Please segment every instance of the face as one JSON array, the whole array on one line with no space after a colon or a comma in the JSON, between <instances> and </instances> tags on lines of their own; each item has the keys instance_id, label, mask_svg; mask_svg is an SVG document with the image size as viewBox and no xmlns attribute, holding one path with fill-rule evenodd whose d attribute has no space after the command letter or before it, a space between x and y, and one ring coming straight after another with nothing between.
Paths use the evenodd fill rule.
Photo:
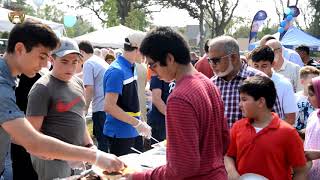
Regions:
<instances>
[{"instance_id":1,"label":"face","mask_svg":"<svg viewBox=\"0 0 320 180\"><path fill-rule=\"evenodd\" d=\"M234 69L234 67L232 63L232 55L234 54L226 54L220 50L218 50L214 48L210 48L208 56L208 59L209 63L213 70L216 76L223 77L229 75Z\"/></svg>"},{"instance_id":2,"label":"face","mask_svg":"<svg viewBox=\"0 0 320 180\"><path fill-rule=\"evenodd\" d=\"M272 75L272 65L270 61L261 61L257 62L252 62L252 64L254 68L263 72L269 76L270 78Z\"/></svg>"},{"instance_id":3,"label":"face","mask_svg":"<svg viewBox=\"0 0 320 180\"><path fill-rule=\"evenodd\" d=\"M318 101L316 96L315 93L309 90L308 93L308 99L311 104L314 108L318 108Z\"/></svg>"},{"instance_id":4,"label":"face","mask_svg":"<svg viewBox=\"0 0 320 180\"><path fill-rule=\"evenodd\" d=\"M55 77L63 81L67 81L71 79L74 74L76 73L76 69L78 64L80 60L80 58L78 54L72 53L74 54L69 54L60 58L58 57L56 57L53 61L53 68L52 72Z\"/></svg>"},{"instance_id":5,"label":"face","mask_svg":"<svg viewBox=\"0 0 320 180\"><path fill-rule=\"evenodd\" d=\"M17 56L17 67L19 72L22 73L31 78L35 76L42 68L43 67L47 67L48 58L50 53L51 53L50 49L44 47L40 45L36 47L33 47L31 51L30 52L26 52L26 50L23 44L21 43L17 43L15 51L15 53Z\"/></svg>"},{"instance_id":6,"label":"face","mask_svg":"<svg viewBox=\"0 0 320 180\"><path fill-rule=\"evenodd\" d=\"M301 59L305 59L306 57L306 53L304 51L296 50L296 52L300 55Z\"/></svg>"},{"instance_id":7,"label":"face","mask_svg":"<svg viewBox=\"0 0 320 180\"><path fill-rule=\"evenodd\" d=\"M146 57L146 61L148 65L149 68L158 76L160 80L163 80L169 82L175 79L175 73L174 73L172 68L169 65L167 60L167 66L160 66L160 62L159 61L155 62L155 61L148 57Z\"/></svg>"},{"instance_id":8,"label":"face","mask_svg":"<svg viewBox=\"0 0 320 180\"><path fill-rule=\"evenodd\" d=\"M255 114L257 108L258 102L254 100L254 98L246 93L240 93L240 103L239 105L241 110L244 117L251 118L255 118L256 115Z\"/></svg>"}]
</instances>

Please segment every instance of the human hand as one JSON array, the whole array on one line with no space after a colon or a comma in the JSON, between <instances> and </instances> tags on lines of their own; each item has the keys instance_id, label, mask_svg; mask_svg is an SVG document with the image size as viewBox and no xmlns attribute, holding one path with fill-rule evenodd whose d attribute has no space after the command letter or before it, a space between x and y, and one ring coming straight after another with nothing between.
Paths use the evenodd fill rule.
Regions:
<instances>
[{"instance_id":1,"label":"human hand","mask_svg":"<svg viewBox=\"0 0 320 180\"><path fill-rule=\"evenodd\" d=\"M239 180L240 176L238 172L236 170L228 172L228 180Z\"/></svg>"},{"instance_id":2,"label":"human hand","mask_svg":"<svg viewBox=\"0 0 320 180\"><path fill-rule=\"evenodd\" d=\"M96 153L96 160L94 164L100 168L108 172L117 172L123 169L124 169L125 165L118 157L112 154L106 153L99 150L97 150Z\"/></svg>"},{"instance_id":3,"label":"human hand","mask_svg":"<svg viewBox=\"0 0 320 180\"><path fill-rule=\"evenodd\" d=\"M152 138L151 137L151 127L145 122L139 121L139 123L135 126L134 126L139 134L140 135L148 139Z\"/></svg>"}]
</instances>

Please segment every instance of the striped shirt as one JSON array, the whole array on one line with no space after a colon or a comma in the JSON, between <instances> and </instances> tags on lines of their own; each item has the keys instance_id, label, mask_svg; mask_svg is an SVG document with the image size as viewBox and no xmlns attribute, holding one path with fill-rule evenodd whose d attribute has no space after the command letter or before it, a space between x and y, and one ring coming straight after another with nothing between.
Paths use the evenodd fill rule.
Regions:
<instances>
[{"instance_id":1,"label":"striped shirt","mask_svg":"<svg viewBox=\"0 0 320 180\"><path fill-rule=\"evenodd\" d=\"M207 77L200 73L186 76L177 82L175 88L168 98L167 105L166 127L167 129L167 164L152 170L133 174L133 180L150 180L154 179L163 180L205 180L209 179L220 180L226 180L227 176L224 164L223 156L225 155L229 142L229 133L226 121L224 117L223 103L217 88Z\"/></svg>"},{"instance_id":2,"label":"striped shirt","mask_svg":"<svg viewBox=\"0 0 320 180\"><path fill-rule=\"evenodd\" d=\"M251 77L257 75L266 75L261 72L249 66L248 65L248 64L243 62L241 66L240 70L236 76L231 80L226 82L223 78L216 76L215 75L212 79L214 83L220 90L222 98L224 103L225 111L225 115L227 118L229 127L230 129L235 122L235 121L240 119L243 118L242 113L242 112L239 105L240 103L240 97L239 88L243 81L249 77ZM284 113L280 105L278 98L277 97L276 103L273 109L278 114L281 119L284 119Z\"/></svg>"}]
</instances>

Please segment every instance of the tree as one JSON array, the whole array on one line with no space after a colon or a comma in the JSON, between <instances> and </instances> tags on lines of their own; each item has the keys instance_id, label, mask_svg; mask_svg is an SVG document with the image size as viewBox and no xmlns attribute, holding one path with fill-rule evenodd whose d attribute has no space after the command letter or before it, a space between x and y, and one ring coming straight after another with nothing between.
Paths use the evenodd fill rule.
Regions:
<instances>
[{"instance_id":1,"label":"tree","mask_svg":"<svg viewBox=\"0 0 320 180\"><path fill-rule=\"evenodd\" d=\"M200 50L203 55L203 47L205 34L203 29L204 25L204 21L206 22L211 30L211 37L212 37L224 34L224 31L228 24L232 19L235 8L238 6L239 0L233 0L234 4L227 0L182 0L178 1L174 0L158 0L157 2L165 6L172 6L181 9L187 10L190 16L199 20L200 32Z\"/></svg>"},{"instance_id":2,"label":"tree","mask_svg":"<svg viewBox=\"0 0 320 180\"><path fill-rule=\"evenodd\" d=\"M51 5L46 4L43 8L39 9L38 13L38 17L44 19L52 21L61 23L63 22L63 18L64 12L56 7L57 6Z\"/></svg>"},{"instance_id":3,"label":"tree","mask_svg":"<svg viewBox=\"0 0 320 180\"><path fill-rule=\"evenodd\" d=\"M133 28L138 27L137 24L142 25L146 25L150 23L146 23L147 15L151 13L147 8L151 0L78 0L79 4L79 9L84 7L88 8L95 13L96 16L101 20L103 24L108 26L112 25L112 26L120 24L124 25L126 24L133 25ZM134 15L138 15L139 18L132 17ZM127 21L134 19L134 23ZM146 26L144 26L141 30L145 30ZM143 14L145 18L141 18ZM136 22L140 20L142 22ZM131 17L130 16L131 13Z\"/></svg>"},{"instance_id":4,"label":"tree","mask_svg":"<svg viewBox=\"0 0 320 180\"><path fill-rule=\"evenodd\" d=\"M9 9L15 11L23 11L25 14L33 16L36 14L35 11L32 6L26 3L26 0L19 0L13 1L7 0L9 1L4 1L3 7L7 9Z\"/></svg>"},{"instance_id":5,"label":"tree","mask_svg":"<svg viewBox=\"0 0 320 180\"><path fill-rule=\"evenodd\" d=\"M79 16L76 23L73 27L69 28L66 28L66 32L69 38L70 36L71 38L79 36L90 32L95 31L95 30L88 21L83 19L80 17Z\"/></svg>"},{"instance_id":6,"label":"tree","mask_svg":"<svg viewBox=\"0 0 320 180\"><path fill-rule=\"evenodd\" d=\"M313 12L311 23L309 29L308 27L308 32L317 37L320 38L320 1L318 0L309 0L310 5L313 10L312 12Z\"/></svg>"},{"instance_id":7,"label":"tree","mask_svg":"<svg viewBox=\"0 0 320 180\"><path fill-rule=\"evenodd\" d=\"M130 28L142 31L144 31L146 27L150 25L150 23L146 18L146 17L145 13L138 9L133 9L135 10L130 11L128 15L125 20L125 25Z\"/></svg>"}]
</instances>

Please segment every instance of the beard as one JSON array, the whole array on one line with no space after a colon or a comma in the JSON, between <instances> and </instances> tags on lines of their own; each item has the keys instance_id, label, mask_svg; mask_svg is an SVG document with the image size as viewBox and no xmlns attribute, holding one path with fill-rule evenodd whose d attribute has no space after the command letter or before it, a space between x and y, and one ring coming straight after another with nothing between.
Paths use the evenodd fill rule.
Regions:
<instances>
[{"instance_id":1,"label":"beard","mask_svg":"<svg viewBox=\"0 0 320 180\"><path fill-rule=\"evenodd\" d=\"M219 72L215 74L219 77L224 77L231 73L232 72L234 68L231 61L229 61L229 63L228 68L223 72Z\"/></svg>"}]
</instances>

